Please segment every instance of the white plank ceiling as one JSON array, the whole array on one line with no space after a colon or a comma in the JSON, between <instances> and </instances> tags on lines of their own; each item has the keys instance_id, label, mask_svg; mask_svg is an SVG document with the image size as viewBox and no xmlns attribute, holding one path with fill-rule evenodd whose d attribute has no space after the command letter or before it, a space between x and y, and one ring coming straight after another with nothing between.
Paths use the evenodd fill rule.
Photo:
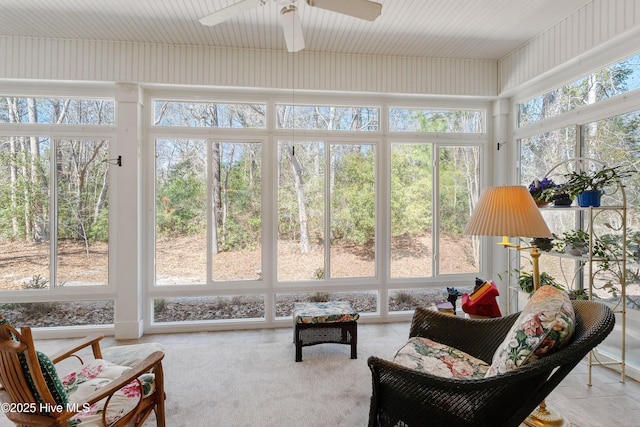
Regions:
<instances>
[{"instance_id":1,"label":"white plank ceiling","mask_svg":"<svg viewBox=\"0 0 640 427\"><path fill-rule=\"evenodd\" d=\"M533 37L563 20L573 12L592 2L592 0L377 0L382 5L382 14L374 23L308 6L305 0L297 0L307 51L371 55L428 57L435 58L500 59ZM201 26L198 19L232 4L237 0L0 0L0 35L52 38L126 41L170 45L213 46L276 50L286 50L279 22L280 0L267 0L266 4L253 9L214 27Z\"/></svg>"}]
</instances>

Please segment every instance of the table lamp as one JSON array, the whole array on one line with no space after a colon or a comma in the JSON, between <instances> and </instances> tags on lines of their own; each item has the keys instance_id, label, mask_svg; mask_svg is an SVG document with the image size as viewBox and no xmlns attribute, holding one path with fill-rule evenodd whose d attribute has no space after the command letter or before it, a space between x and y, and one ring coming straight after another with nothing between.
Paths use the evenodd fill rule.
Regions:
<instances>
[{"instance_id":1,"label":"table lamp","mask_svg":"<svg viewBox=\"0 0 640 427\"><path fill-rule=\"evenodd\" d=\"M482 236L503 236L502 242L497 243L507 248L513 248L517 250L530 249L533 267L534 293L540 286L539 259L540 253L535 245L523 247L518 244L514 244L509 241L509 237L551 238L552 234L545 222L534 200L525 186L498 186L485 189L481 195L463 234ZM524 423L529 426L562 426L567 424L562 417L551 412L543 401Z\"/></svg>"}]
</instances>

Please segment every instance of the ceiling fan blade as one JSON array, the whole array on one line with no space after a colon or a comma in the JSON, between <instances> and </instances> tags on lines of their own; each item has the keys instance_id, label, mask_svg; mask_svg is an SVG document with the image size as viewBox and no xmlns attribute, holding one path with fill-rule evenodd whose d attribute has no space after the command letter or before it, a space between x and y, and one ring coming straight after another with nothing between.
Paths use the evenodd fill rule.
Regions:
<instances>
[{"instance_id":1,"label":"ceiling fan blade","mask_svg":"<svg viewBox=\"0 0 640 427\"><path fill-rule=\"evenodd\" d=\"M218 11L199 19L199 21L202 25L209 26L214 26L221 23L242 13L254 8L265 4L267 0L242 0Z\"/></svg>"},{"instance_id":2,"label":"ceiling fan blade","mask_svg":"<svg viewBox=\"0 0 640 427\"><path fill-rule=\"evenodd\" d=\"M366 20L373 21L381 14L382 4L366 0L351 0L347 1L343 0L307 0L307 4L311 6L339 13Z\"/></svg>"},{"instance_id":3,"label":"ceiling fan blade","mask_svg":"<svg viewBox=\"0 0 640 427\"><path fill-rule=\"evenodd\" d=\"M288 52L297 52L304 49L305 45L300 18L296 7L290 4L289 6L282 8L280 17Z\"/></svg>"}]
</instances>

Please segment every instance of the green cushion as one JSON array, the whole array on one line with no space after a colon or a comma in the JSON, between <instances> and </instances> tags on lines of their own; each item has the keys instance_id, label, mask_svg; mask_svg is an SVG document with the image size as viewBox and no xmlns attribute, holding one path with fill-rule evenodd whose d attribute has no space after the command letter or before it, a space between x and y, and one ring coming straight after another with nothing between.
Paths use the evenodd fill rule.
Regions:
<instances>
[{"instance_id":1,"label":"green cushion","mask_svg":"<svg viewBox=\"0 0 640 427\"><path fill-rule=\"evenodd\" d=\"M44 379L54 399L56 404L66 407L68 403L68 398L64 388L58 376L55 366L49 357L42 352L36 351L37 356ZM20 353L19 357L22 368L29 386L38 403L42 403L42 399L36 389L35 384L28 370L26 356Z\"/></svg>"},{"instance_id":2,"label":"green cushion","mask_svg":"<svg viewBox=\"0 0 640 427\"><path fill-rule=\"evenodd\" d=\"M64 388L59 378L53 362L51 360L46 354L36 351L37 358L45 381L57 405L62 405L66 407L68 403L68 398ZM35 398L37 403L42 403L42 399L37 391L35 384L28 368L27 359L25 353L20 353L18 357L28 385ZM5 324L10 324L5 319L0 317L0 325ZM48 415L47 411L42 414Z\"/></svg>"}]
</instances>

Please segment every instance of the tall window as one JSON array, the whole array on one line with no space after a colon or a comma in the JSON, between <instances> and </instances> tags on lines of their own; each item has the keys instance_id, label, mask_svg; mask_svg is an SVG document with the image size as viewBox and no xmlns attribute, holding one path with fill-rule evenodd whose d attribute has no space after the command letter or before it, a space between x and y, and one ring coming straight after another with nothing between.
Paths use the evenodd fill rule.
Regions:
<instances>
[{"instance_id":1,"label":"tall window","mask_svg":"<svg viewBox=\"0 0 640 427\"><path fill-rule=\"evenodd\" d=\"M284 281L303 280L322 280L337 278L371 277L375 275L375 213L376 199L375 184L376 146L368 143L330 141L324 140L310 141L279 141L278 150L278 280ZM335 132L336 136L347 131L362 132L379 131L379 107L308 106L276 105L277 128L281 129Z\"/></svg>"},{"instance_id":2,"label":"tall window","mask_svg":"<svg viewBox=\"0 0 640 427\"><path fill-rule=\"evenodd\" d=\"M391 278L435 276L439 274L456 274L478 272L480 267L477 239L461 234L479 193L480 177L480 147L476 145L462 145L458 143L437 143L428 135L441 133L468 136L483 134L485 130L485 115L483 110L391 108L389 112L390 131L404 134L417 132L426 134L426 142L414 142L392 143L391 148L391 192L390 197L391 219Z\"/></svg>"},{"instance_id":3,"label":"tall window","mask_svg":"<svg viewBox=\"0 0 640 427\"><path fill-rule=\"evenodd\" d=\"M261 275L262 144L256 142L201 139L167 139L157 138L155 144L155 185L156 285L197 284L259 279ZM155 100L154 105L154 122L159 127L196 128L204 127L239 130L265 127L265 104L259 104Z\"/></svg>"},{"instance_id":4,"label":"tall window","mask_svg":"<svg viewBox=\"0 0 640 427\"><path fill-rule=\"evenodd\" d=\"M444 146L439 148L439 185L438 190L440 211L439 220L439 256L438 261L440 274L479 273L480 263L477 237L462 235L465 226L469 219L480 190L479 179L480 152L479 147Z\"/></svg>"},{"instance_id":5,"label":"tall window","mask_svg":"<svg viewBox=\"0 0 640 427\"><path fill-rule=\"evenodd\" d=\"M224 142L210 142L202 140L164 140L158 139L156 145L156 284L203 284L213 281L255 280L260 277L261 263L261 147L260 143Z\"/></svg>"},{"instance_id":6,"label":"tall window","mask_svg":"<svg viewBox=\"0 0 640 427\"><path fill-rule=\"evenodd\" d=\"M355 144L315 142L299 143L281 141L279 145L278 236L278 280L319 280L331 278L370 277L375 275L375 147L367 144Z\"/></svg>"},{"instance_id":7,"label":"tall window","mask_svg":"<svg viewBox=\"0 0 640 427\"><path fill-rule=\"evenodd\" d=\"M70 294L72 299L82 295L82 286L106 286L109 282L108 269L109 205L108 195L110 163L108 139L63 135L87 133L77 125L114 125L114 101L98 99L0 97L0 123L26 123L32 126L32 136L12 135L0 137L0 262L0 290L49 290L49 296L56 302L24 303L12 305L13 314L29 325L54 325L94 323L111 323L113 318L113 301L100 301L89 303L61 301L56 290L62 287L72 287L78 291ZM82 314L73 319L68 316L55 316L51 322L44 319L49 311L62 311L63 304L73 311L107 310L106 316L98 316L96 320Z\"/></svg>"},{"instance_id":8,"label":"tall window","mask_svg":"<svg viewBox=\"0 0 640 427\"><path fill-rule=\"evenodd\" d=\"M479 193L480 150L478 146L437 146L431 143L393 143L391 150L391 278L434 276L438 274L454 274L478 272L480 267L477 239L461 234ZM436 233L433 226L437 216L439 225ZM434 150L437 154L437 162L433 158ZM434 164L438 172L434 174ZM433 211L438 208L437 215Z\"/></svg>"},{"instance_id":9,"label":"tall window","mask_svg":"<svg viewBox=\"0 0 640 427\"><path fill-rule=\"evenodd\" d=\"M391 219L391 274L392 278L431 276L433 272L434 239L433 228L434 224L433 205L433 144L395 143L391 147Z\"/></svg>"},{"instance_id":10,"label":"tall window","mask_svg":"<svg viewBox=\"0 0 640 427\"><path fill-rule=\"evenodd\" d=\"M1 227L0 244L7 245L0 253L0 259L7 268L0 278L0 289L35 289L59 287L67 285L106 285L108 281L107 271L108 245L108 140L100 139L53 137L35 134L31 136L10 136L0 138L1 173L0 186L0 221ZM56 125L113 124L113 100L2 98L0 117L3 122Z\"/></svg>"}]
</instances>

